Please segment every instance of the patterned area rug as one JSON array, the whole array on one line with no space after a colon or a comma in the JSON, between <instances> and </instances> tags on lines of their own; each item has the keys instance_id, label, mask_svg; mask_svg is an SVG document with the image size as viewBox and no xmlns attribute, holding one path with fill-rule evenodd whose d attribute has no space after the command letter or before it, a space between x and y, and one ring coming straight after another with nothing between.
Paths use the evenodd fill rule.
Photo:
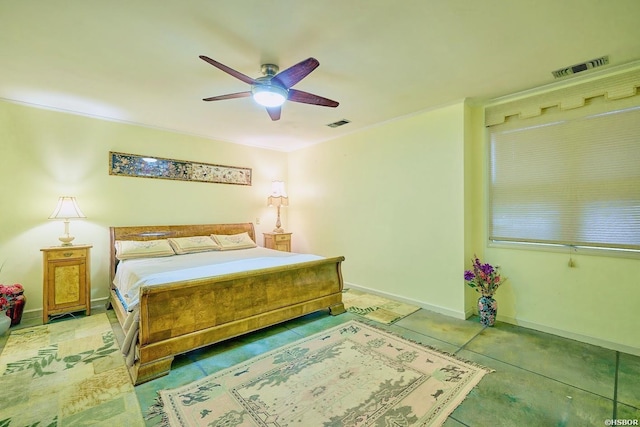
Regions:
<instances>
[{"instance_id":1,"label":"patterned area rug","mask_svg":"<svg viewBox=\"0 0 640 427\"><path fill-rule=\"evenodd\" d=\"M419 307L387 299L383 297L367 293L353 289L345 289L343 293L343 302L346 310L350 312L387 325L391 324L401 319L418 310Z\"/></svg>"},{"instance_id":2,"label":"patterned area rug","mask_svg":"<svg viewBox=\"0 0 640 427\"><path fill-rule=\"evenodd\" d=\"M441 425L449 415L489 370L440 353L377 329L362 322L351 321L257 357L177 389L159 391L159 403L150 409L149 417L154 417L162 412L164 424L174 426L286 426L290 427L335 426L426 426Z\"/></svg>"},{"instance_id":3,"label":"patterned area rug","mask_svg":"<svg viewBox=\"0 0 640 427\"><path fill-rule=\"evenodd\" d=\"M144 426L144 421L130 378L107 316L103 313L92 316L12 331L0 356L0 426L61 426L65 425L92 426Z\"/></svg>"}]
</instances>

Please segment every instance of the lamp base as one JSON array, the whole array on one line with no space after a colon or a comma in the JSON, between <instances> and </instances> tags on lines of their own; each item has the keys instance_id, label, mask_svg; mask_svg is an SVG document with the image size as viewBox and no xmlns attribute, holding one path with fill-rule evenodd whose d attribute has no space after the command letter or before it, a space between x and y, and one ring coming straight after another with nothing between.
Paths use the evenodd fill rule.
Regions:
<instances>
[{"instance_id":1,"label":"lamp base","mask_svg":"<svg viewBox=\"0 0 640 427\"><path fill-rule=\"evenodd\" d=\"M275 225L275 227L273 231L275 233L283 233L284 231L285 230L281 227L280 212L280 205L278 205L277 208L277 221Z\"/></svg>"},{"instance_id":2,"label":"lamp base","mask_svg":"<svg viewBox=\"0 0 640 427\"><path fill-rule=\"evenodd\" d=\"M71 236L67 234L67 235L60 236L59 239L62 243L61 242L61 246L71 246L74 244L70 243L76 238L73 236Z\"/></svg>"},{"instance_id":3,"label":"lamp base","mask_svg":"<svg viewBox=\"0 0 640 427\"><path fill-rule=\"evenodd\" d=\"M69 230L69 220L65 218L64 223L64 234L58 238L62 242L61 246L72 246L72 241L73 241L75 237L70 235Z\"/></svg>"}]
</instances>

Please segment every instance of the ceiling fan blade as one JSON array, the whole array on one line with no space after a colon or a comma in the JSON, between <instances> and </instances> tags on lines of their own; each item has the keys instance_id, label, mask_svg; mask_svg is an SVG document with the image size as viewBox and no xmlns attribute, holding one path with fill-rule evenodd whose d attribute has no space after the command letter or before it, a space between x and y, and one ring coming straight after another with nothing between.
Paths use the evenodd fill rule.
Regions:
<instances>
[{"instance_id":1,"label":"ceiling fan blade","mask_svg":"<svg viewBox=\"0 0 640 427\"><path fill-rule=\"evenodd\" d=\"M330 99L306 92L293 89L289 89L288 100L296 102L316 105L330 107L337 107L339 103Z\"/></svg>"},{"instance_id":2,"label":"ceiling fan blade","mask_svg":"<svg viewBox=\"0 0 640 427\"><path fill-rule=\"evenodd\" d=\"M266 109L268 113L272 120L272 121L276 121L280 119L281 113L281 107L266 107Z\"/></svg>"},{"instance_id":3,"label":"ceiling fan blade","mask_svg":"<svg viewBox=\"0 0 640 427\"><path fill-rule=\"evenodd\" d=\"M249 97L251 96L251 92L249 91L244 91L246 92L241 92L223 95L205 98L204 97L203 101L214 101L230 99Z\"/></svg>"},{"instance_id":4,"label":"ceiling fan blade","mask_svg":"<svg viewBox=\"0 0 640 427\"><path fill-rule=\"evenodd\" d=\"M319 62L314 58L309 58L290 67L274 76L272 80L276 80L286 88L288 89L295 85L319 66Z\"/></svg>"},{"instance_id":5,"label":"ceiling fan blade","mask_svg":"<svg viewBox=\"0 0 640 427\"><path fill-rule=\"evenodd\" d=\"M255 84L256 80L243 74L204 55L200 55L199 57L210 64L219 69L244 82L248 84Z\"/></svg>"}]
</instances>

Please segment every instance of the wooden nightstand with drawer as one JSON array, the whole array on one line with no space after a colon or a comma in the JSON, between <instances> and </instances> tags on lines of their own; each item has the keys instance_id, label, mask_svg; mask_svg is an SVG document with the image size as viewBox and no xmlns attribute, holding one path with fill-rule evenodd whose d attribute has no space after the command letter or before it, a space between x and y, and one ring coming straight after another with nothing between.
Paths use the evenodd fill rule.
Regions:
<instances>
[{"instance_id":1,"label":"wooden nightstand with drawer","mask_svg":"<svg viewBox=\"0 0 640 427\"><path fill-rule=\"evenodd\" d=\"M264 239L264 247L281 251L291 252L291 237L292 233L263 233Z\"/></svg>"},{"instance_id":2,"label":"wooden nightstand with drawer","mask_svg":"<svg viewBox=\"0 0 640 427\"><path fill-rule=\"evenodd\" d=\"M90 273L90 245L74 245L72 246L56 246L41 249L43 256L43 323L48 323L50 315L74 312L84 310L88 316L91 310L90 299L91 294Z\"/></svg>"}]
</instances>

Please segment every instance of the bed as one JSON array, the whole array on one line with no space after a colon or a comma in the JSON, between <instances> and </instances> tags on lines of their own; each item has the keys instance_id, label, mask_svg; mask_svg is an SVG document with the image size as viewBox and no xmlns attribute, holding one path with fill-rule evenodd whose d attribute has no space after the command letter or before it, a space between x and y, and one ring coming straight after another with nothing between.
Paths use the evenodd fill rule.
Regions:
<instances>
[{"instance_id":1,"label":"bed","mask_svg":"<svg viewBox=\"0 0 640 427\"><path fill-rule=\"evenodd\" d=\"M316 256L309 259L300 258L294 264L285 264L277 257L279 265L265 266L259 263L248 270L238 270L236 266L228 272L203 277L189 276L181 280L164 283L160 278L153 284L142 284L132 288L127 301L114 283L121 268L133 263L116 256L116 246L124 243L144 241L162 242L165 238L171 242L189 237L214 235L231 237L245 233L255 243L255 231L252 223L210 224L198 225L110 227L110 273L111 293L110 303L126 335L123 347L132 380L135 385L169 374L174 356L326 308L333 316L345 312L342 300L343 281L341 271L342 256L325 258ZM165 263L186 255L159 258ZM258 251L271 251L264 248L254 248Z\"/></svg>"}]
</instances>

